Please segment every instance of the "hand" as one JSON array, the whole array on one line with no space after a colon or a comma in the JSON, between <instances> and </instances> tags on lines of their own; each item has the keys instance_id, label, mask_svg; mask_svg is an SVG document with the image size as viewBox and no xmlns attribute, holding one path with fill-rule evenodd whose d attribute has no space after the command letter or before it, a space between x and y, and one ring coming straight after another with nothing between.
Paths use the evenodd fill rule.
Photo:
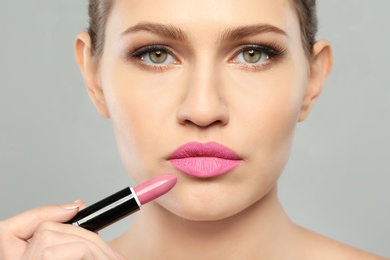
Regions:
<instances>
[{"instance_id":1,"label":"hand","mask_svg":"<svg viewBox=\"0 0 390 260\"><path fill-rule=\"evenodd\" d=\"M54 259L58 260L65 259L109 259L115 260L124 258L117 253L102 240L97 234L76 226L68 224L60 224L71 219L81 209L86 207L81 201L76 203L64 205L43 207L34 209L0 222L0 260L7 260L34 259Z\"/></svg>"}]
</instances>

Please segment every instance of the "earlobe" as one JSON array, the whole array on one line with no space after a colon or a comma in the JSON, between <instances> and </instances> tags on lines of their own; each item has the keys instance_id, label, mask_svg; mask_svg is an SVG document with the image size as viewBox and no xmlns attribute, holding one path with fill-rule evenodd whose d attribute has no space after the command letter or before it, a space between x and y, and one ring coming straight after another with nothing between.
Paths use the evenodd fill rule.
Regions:
<instances>
[{"instance_id":1,"label":"earlobe","mask_svg":"<svg viewBox=\"0 0 390 260\"><path fill-rule=\"evenodd\" d=\"M316 42L313 49L310 67L309 79L305 95L303 99L300 113L298 118L298 122L304 121L308 116L320 94L322 90L326 80L328 76L331 71L333 64L333 57L331 45L326 40L321 40Z\"/></svg>"},{"instance_id":2,"label":"earlobe","mask_svg":"<svg viewBox=\"0 0 390 260\"><path fill-rule=\"evenodd\" d=\"M103 89L102 89L99 78L98 61L92 56L91 47L91 40L89 34L86 32L82 32L77 36L75 44L75 54L77 63L84 79L84 82L90 97L100 115L104 117L109 118L110 117L108 109L106 105Z\"/></svg>"}]
</instances>

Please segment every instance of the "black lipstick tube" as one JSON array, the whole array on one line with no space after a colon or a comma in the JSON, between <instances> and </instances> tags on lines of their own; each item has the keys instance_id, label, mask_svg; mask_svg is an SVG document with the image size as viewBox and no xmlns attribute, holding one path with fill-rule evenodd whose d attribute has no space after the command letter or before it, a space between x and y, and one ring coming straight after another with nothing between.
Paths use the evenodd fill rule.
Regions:
<instances>
[{"instance_id":1,"label":"black lipstick tube","mask_svg":"<svg viewBox=\"0 0 390 260\"><path fill-rule=\"evenodd\" d=\"M130 188L128 187L102 200L97 202L86 208L78 212L77 215L64 224L70 224L81 227L94 232L98 231L115 222L127 216L140 209L140 204L137 197L136 193Z\"/></svg>"}]
</instances>

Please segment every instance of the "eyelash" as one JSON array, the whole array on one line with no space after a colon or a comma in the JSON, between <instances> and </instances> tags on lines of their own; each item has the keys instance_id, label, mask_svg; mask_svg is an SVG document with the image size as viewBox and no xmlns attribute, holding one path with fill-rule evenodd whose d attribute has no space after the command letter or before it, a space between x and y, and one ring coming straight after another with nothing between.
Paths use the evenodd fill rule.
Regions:
<instances>
[{"instance_id":1,"label":"eyelash","mask_svg":"<svg viewBox=\"0 0 390 260\"><path fill-rule=\"evenodd\" d=\"M270 65L277 60L282 58L285 53L285 48L275 43L266 44L262 43L254 43L250 44L244 45L238 47L232 56L234 57L228 60L232 63L235 64L239 64L244 67L242 68L253 70L259 70L264 69L268 66ZM243 63L235 61L239 55L245 52L245 51L249 51L251 50L261 52L261 53L266 55L266 61L258 64L252 64L248 62Z\"/></svg>"},{"instance_id":2,"label":"eyelash","mask_svg":"<svg viewBox=\"0 0 390 260\"><path fill-rule=\"evenodd\" d=\"M142 68L149 69L153 69L162 71L163 70L169 68L169 66L174 65L180 64L180 61L176 62L168 64L158 64L154 65L150 63L147 63L142 60L142 57L154 51L162 51L173 57L176 61L178 60L177 58L170 49L166 46L159 44L152 44L138 48L133 49L129 51L125 56L129 58L137 61L137 65L141 66Z\"/></svg>"},{"instance_id":3,"label":"eyelash","mask_svg":"<svg viewBox=\"0 0 390 260\"><path fill-rule=\"evenodd\" d=\"M243 68L251 70L260 70L265 68L273 62L278 59L282 58L285 53L285 49L279 45L275 43L268 44L260 43L252 43L250 44L242 45L236 48L236 49L231 56L234 58L229 58L229 62L233 64L240 64ZM160 44L150 44L139 48L135 48L130 50L126 53L126 57L131 60L135 60L140 67L146 69L161 71L171 68L173 66L180 64L180 62L177 57L170 48L164 45ZM238 56L244 52L251 50L258 51L266 55L267 61L256 64L252 64L248 62L243 63L235 61ZM162 51L173 57L175 60L175 62L157 64L149 63L143 61L143 57L149 53L154 51Z\"/></svg>"}]
</instances>

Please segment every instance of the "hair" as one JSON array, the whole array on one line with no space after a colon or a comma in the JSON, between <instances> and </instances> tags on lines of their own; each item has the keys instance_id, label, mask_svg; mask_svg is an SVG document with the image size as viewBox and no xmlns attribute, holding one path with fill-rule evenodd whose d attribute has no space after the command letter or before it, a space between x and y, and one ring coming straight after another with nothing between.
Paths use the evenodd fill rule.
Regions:
<instances>
[{"instance_id":1,"label":"hair","mask_svg":"<svg viewBox=\"0 0 390 260\"><path fill-rule=\"evenodd\" d=\"M89 35L91 39L91 47L92 55L97 58L101 57L103 52L105 36L105 31L106 25L114 0L89 0L88 10L89 18L89 26L87 30Z\"/></svg>"},{"instance_id":2,"label":"hair","mask_svg":"<svg viewBox=\"0 0 390 260\"><path fill-rule=\"evenodd\" d=\"M89 26L87 30L91 38L91 47L92 55L97 58L101 57L103 52L104 44L106 23L113 5L114 0L89 0L88 12L89 14ZM312 49L318 29L318 25L316 7L316 0L291 0L299 21L301 36L303 47L307 57L311 57Z\"/></svg>"},{"instance_id":3,"label":"hair","mask_svg":"<svg viewBox=\"0 0 390 260\"><path fill-rule=\"evenodd\" d=\"M316 36L318 29L318 22L316 4L316 0L292 0L292 3L299 21L300 28L301 32L301 38L304 50L307 56L307 57L311 57L313 45L315 44L316 40Z\"/></svg>"}]
</instances>

